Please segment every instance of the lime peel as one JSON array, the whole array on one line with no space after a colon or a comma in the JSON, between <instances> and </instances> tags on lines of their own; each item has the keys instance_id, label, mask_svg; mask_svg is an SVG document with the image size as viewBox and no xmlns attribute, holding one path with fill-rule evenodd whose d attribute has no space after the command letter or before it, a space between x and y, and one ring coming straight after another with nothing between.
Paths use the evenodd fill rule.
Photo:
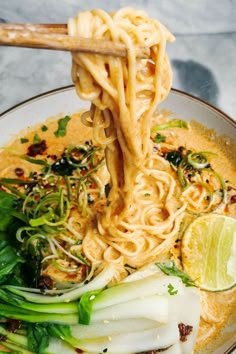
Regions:
<instances>
[{"instance_id":1,"label":"lime peel","mask_svg":"<svg viewBox=\"0 0 236 354\"><path fill-rule=\"evenodd\" d=\"M236 279L236 232L235 230L233 238L233 242L231 250L231 254L227 264L227 272L229 276Z\"/></svg>"},{"instance_id":2,"label":"lime peel","mask_svg":"<svg viewBox=\"0 0 236 354\"><path fill-rule=\"evenodd\" d=\"M192 278L201 289L208 291L222 291L227 290L236 285L236 219L231 217L214 213L210 213L199 217L192 222L186 230L182 240L182 259L184 271Z\"/></svg>"}]
</instances>

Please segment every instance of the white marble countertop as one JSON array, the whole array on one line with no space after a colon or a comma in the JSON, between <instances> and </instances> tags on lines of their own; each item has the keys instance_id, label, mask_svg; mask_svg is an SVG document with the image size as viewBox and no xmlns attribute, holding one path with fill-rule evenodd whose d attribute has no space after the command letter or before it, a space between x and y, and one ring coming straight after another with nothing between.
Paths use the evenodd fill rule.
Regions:
<instances>
[{"instance_id":1,"label":"white marble countertop","mask_svg":"<svg viewBox=\"0 0 236 354\"><path fill-rule=\"evenodd\" d=\"M21 23L28 22L65 23L69 17L73 17L79 11L95 8L102 8L108 11L114 10L124 6L130 6L146 10L152 16L166 24L176 37L176 42L167 46L174 73L173 87L200 97L218 107L234 118L236 117L236 104L235 95L236 73L236 0L197 0L193 1L181 0L118 0L114 1L102 0L89 0L85 1L73 0L0 0L0 22L17 22ZM16 104L31 97L49 90L71 84L70 70L71 60L69 53L44 50L38 50L8 47L0 47L0 113Z\"/></svg>"}]
</instances>

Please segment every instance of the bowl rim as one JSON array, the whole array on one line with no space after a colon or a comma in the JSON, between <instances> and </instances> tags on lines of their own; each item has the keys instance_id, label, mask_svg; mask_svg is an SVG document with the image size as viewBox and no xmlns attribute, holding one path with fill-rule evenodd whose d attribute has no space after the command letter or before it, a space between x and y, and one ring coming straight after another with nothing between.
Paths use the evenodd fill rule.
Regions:
<instances>
[{"instance_id":1,"label":"bowl rim","mask_svg":"<svg viewBox=\"0 0 236 354\"><path fill-rule=\"evenodd\" d=\"M35 101L41 98L49 96L65 91L69 91L73 89L74 85L72 84L70 85L60 87L47 91L41 93L31 97L16 104L12 106L6 110L2 112L0 112L0 119L1 119L9 113L14 111L28 104L33 101ZM183 96L195 102L197 102L208 108L217 114L221 115L223 118L232 124L236 126L236 120L232 117L219 108L215 106L209 102L201 98L195 96L187 92L177 89L173 88L172 87L170 92L172 92L178 95Z\"/></svg>"}]
</instances>

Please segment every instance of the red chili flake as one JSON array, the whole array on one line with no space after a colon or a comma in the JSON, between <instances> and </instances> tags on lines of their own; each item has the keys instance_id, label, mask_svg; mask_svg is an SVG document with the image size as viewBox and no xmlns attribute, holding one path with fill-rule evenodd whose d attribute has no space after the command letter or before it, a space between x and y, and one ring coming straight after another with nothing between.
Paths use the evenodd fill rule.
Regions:
<instances>
[{"instance_id":1,"label":"red chili flake","mask_svg":"<svg viewBox=\"0 0 236 354\"><path fill-rule=\"evenodd\" d=\"M16 170L14 171L16 175L16 176L21 177L24 175L24 170L22 168L18 167L14 169Z\"/></svg>"},{"instance_id":2,"label":"red chili flake","mask_svg":"<svg viewBox=\"0 0 236 354\"><path fill-rule=\"evenodd\" d=\"M185 341L187 340L187 336L192 332L193 328L193 327L189 325L185 325L184 323L179 323L178 325L180 336L180 341L184 342Z\"/></svg>"},{"instance_id":3,"label":"red chili flake","mask_svg":"<svg viewBox=\"0 0 236 354\"><path fill-rule=\"evenodd\" d=\"M35 157L37 155L42 155L44 153L47 148L46 142L47 141L43 140L38 143L33 144L28 147L27 154L28 156Z\"/></svg>"},{"instance_id":4,"label":"red chili flake","mask_svg":"<svg viewBox=\"0 0 236 354\"><path fill-rule=\"evenodd\" d=\"M236 203L236 195L232 195L234 196L231 196L230 201L231 205L232 204Z\"/></svg>"},{"instance_id":5,"label":"red chili flake","mask_svg":"<svg viewBox=\"0 0 236 354\"><path fill-rule=\"evenodd\" d=\"M80 272L83 278L85 277L87 270L87 266L85 264L81 264L80 267Z\"/></svg>"}]
</instances>

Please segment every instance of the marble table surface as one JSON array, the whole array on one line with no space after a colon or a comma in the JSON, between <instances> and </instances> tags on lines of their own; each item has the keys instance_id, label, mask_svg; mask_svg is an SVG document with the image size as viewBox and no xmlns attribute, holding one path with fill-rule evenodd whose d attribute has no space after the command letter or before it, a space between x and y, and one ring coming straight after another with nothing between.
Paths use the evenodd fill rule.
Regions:
<instances>
[{"instance_id":1,"label":"marble table surface","mask_svg":"<svg viewBox=\"0 0 236 354\"><path fill-rule=\"evenodd\" d=\"M79 0L0 0L0 22L8 22L17 23L32 22L65 23L69 17L73 17L76 13L87 9L102 8L108 11L112 11L124 6L130 6L145 10L153 17L158 19L168 26L176 38L176 42L167 46L174 73L173 87L188 92L205 100L220 108L232 117L236 118L236 101L235 96L236 74L236 0L197 0L193 1L181 0L117 0L113 1L103 0L89 0L85 1ZM38 50L8 47L0 47L0 113L16 104L31 97L49 90L71 84L70 70L71 60L69 53L44 50Z\"/></svg>"}]
</instances>

